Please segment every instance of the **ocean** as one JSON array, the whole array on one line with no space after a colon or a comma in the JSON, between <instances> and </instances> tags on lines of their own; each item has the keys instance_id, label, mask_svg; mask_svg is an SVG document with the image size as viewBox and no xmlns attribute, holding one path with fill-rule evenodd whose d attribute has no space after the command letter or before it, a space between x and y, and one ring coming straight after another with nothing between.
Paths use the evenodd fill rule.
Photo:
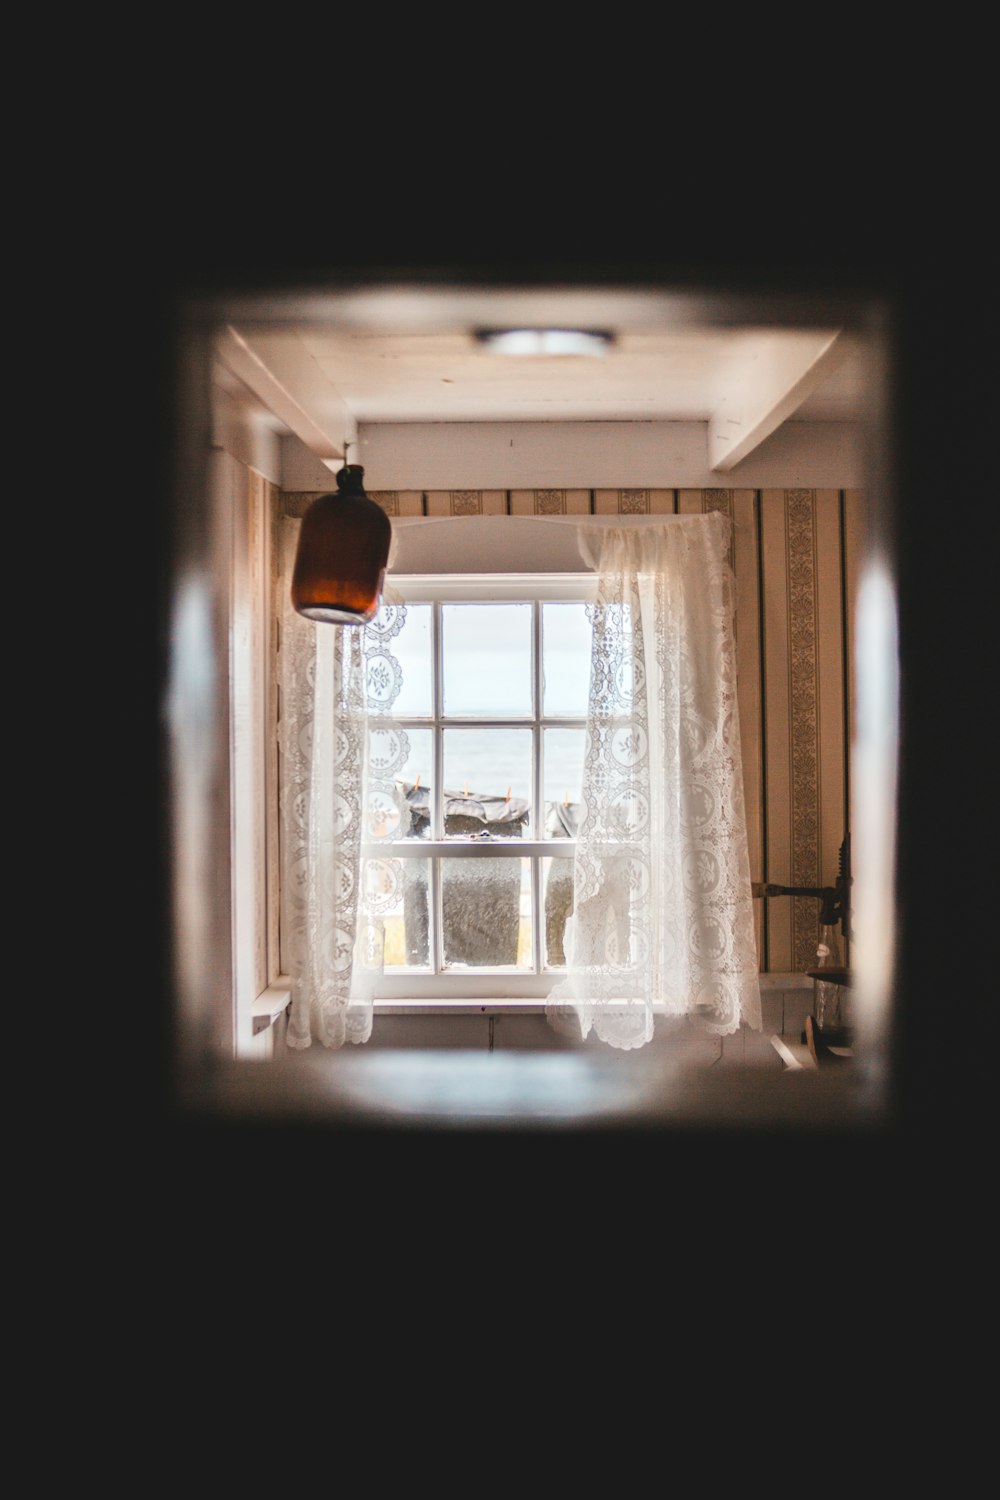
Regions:
<instances>
[{"instance_id":1,"label":"ocean","mask_svg":"<svg viewBox=\"0 0 1000 1500\"><path fill-rule=\"evenodd\" d=\"M489 728L447 728L443 730L444 789L448 794L493 798L512 798L532 802L531 730L527 728ZM585 735L584 729L549 728L543 729L543 802L550 803L580 802ZM397 778L429 788L433 777L432 731L424 728L406 729L410 750L405 764Z\"/></svg>"}]
</instances>

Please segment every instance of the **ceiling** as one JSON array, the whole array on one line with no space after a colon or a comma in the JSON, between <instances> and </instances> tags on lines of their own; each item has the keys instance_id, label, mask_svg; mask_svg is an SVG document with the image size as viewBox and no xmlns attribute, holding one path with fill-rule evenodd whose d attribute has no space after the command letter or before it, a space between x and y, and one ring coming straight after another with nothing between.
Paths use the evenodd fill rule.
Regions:
<instances>
[{"instance_id":1,"label":"ceiling","mask_svg":"<svg viewBox=\"0 0 1000 1500\"><path fill-rule=\"evenodd\" d=\"M831 306L789 308L777 300L743 304L652 289L395 286L238 299L218 310L217 378L233 398L252 404L275 431L295 434L332 469L344 461L344 441L355 442L359 427L375 424L465 422L704 422L713 471L728 473L784 422L856 422L862 418L871 380L872 345L857 309ZM478 329L511 327L600 329L614 336L604 355L501 356L490 352L476 336Z\"/></svg>"}]
</instances>

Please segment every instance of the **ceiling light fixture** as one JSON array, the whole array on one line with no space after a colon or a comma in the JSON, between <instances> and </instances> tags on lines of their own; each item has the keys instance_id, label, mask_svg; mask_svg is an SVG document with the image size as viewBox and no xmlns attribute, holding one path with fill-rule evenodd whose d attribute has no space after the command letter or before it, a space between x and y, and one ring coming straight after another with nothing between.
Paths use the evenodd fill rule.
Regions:
<instances>
[{"instance_id":1,"label":"ceiling light fixture","mask_svg":"<svg viewBox=\"0 0 1000 1500\"><path fill-rule=\"evenodd\" d=\"M380 603L391 540L391 524L385 511L363 490L363 466L346 464L336 474L338 492L319 496L302 517L291 588L291 600L296 612L313 621L345 625L365 624L375 616Z\"/></svg>"},{"instance_id":2,"label":"ceiling light fixture","mask_svg":"<svg viewBox=\"0 0 1000 1500\"><path fill-rule=\"evenodd\" d=\"M614 335L608 331L552 328L478 329L473 336L492 353L507 355L532 356L567 355L604 356L615 343Z\"/></svg>"}]
</instances>

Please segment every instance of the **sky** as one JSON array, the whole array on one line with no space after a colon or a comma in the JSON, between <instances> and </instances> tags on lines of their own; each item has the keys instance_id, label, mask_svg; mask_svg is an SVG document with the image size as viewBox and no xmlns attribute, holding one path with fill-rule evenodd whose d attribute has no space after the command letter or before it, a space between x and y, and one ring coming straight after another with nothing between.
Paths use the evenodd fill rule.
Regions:
<instances>
[{"instance_id":1,"label":"sky","mask_svg":"<svg viewBox=\"0 0 1000 1500\"><path fill-rule=\"evenodd\" d=\"M481 603L442 606L444 714L516 717L531 715L531 606L527 604ZM444 729L444 782L446 789L501 796L507 793L531 801L530 728L460 728ZM583 604L545 603L542 608L543 713L584 719L587 703L590 631ZM391 646L403 672L403 684L393 708L395 718L431 713L431 605L408 604L406 624ZM544 800L579 800L584 738L582 727L544 730ZM429 784L434 763L430 730L414 727L408 729L412 753L401 774L406 780Z\"/></svg>"}]
</instances>

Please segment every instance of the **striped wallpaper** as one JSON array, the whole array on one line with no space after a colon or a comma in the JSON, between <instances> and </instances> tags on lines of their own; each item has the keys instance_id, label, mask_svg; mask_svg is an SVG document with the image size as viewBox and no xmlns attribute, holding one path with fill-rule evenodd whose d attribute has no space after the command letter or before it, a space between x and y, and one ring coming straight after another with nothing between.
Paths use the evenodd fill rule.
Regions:
<instances>
[{"instance_id":1,"label":"striped wallpaper","mask_svg":"<svg viewBox=\"0 0 1000 1500\"><path fill-rule=\"evenodd\" d=\"M863 491L830 489L664 489L538 490L388 491L370 493L390 516L674 514L721 510L732 518L740 714L751 880L803 887L835 884L840 844L848 828L849 754L853 714L852 617L866 522ZM756 932L762 972L802 972L814 964L820 903L809 897L774 897L755 900ZM302 515L315 494L284 494L283 512Z\"/></svg>"}]
</instances>

